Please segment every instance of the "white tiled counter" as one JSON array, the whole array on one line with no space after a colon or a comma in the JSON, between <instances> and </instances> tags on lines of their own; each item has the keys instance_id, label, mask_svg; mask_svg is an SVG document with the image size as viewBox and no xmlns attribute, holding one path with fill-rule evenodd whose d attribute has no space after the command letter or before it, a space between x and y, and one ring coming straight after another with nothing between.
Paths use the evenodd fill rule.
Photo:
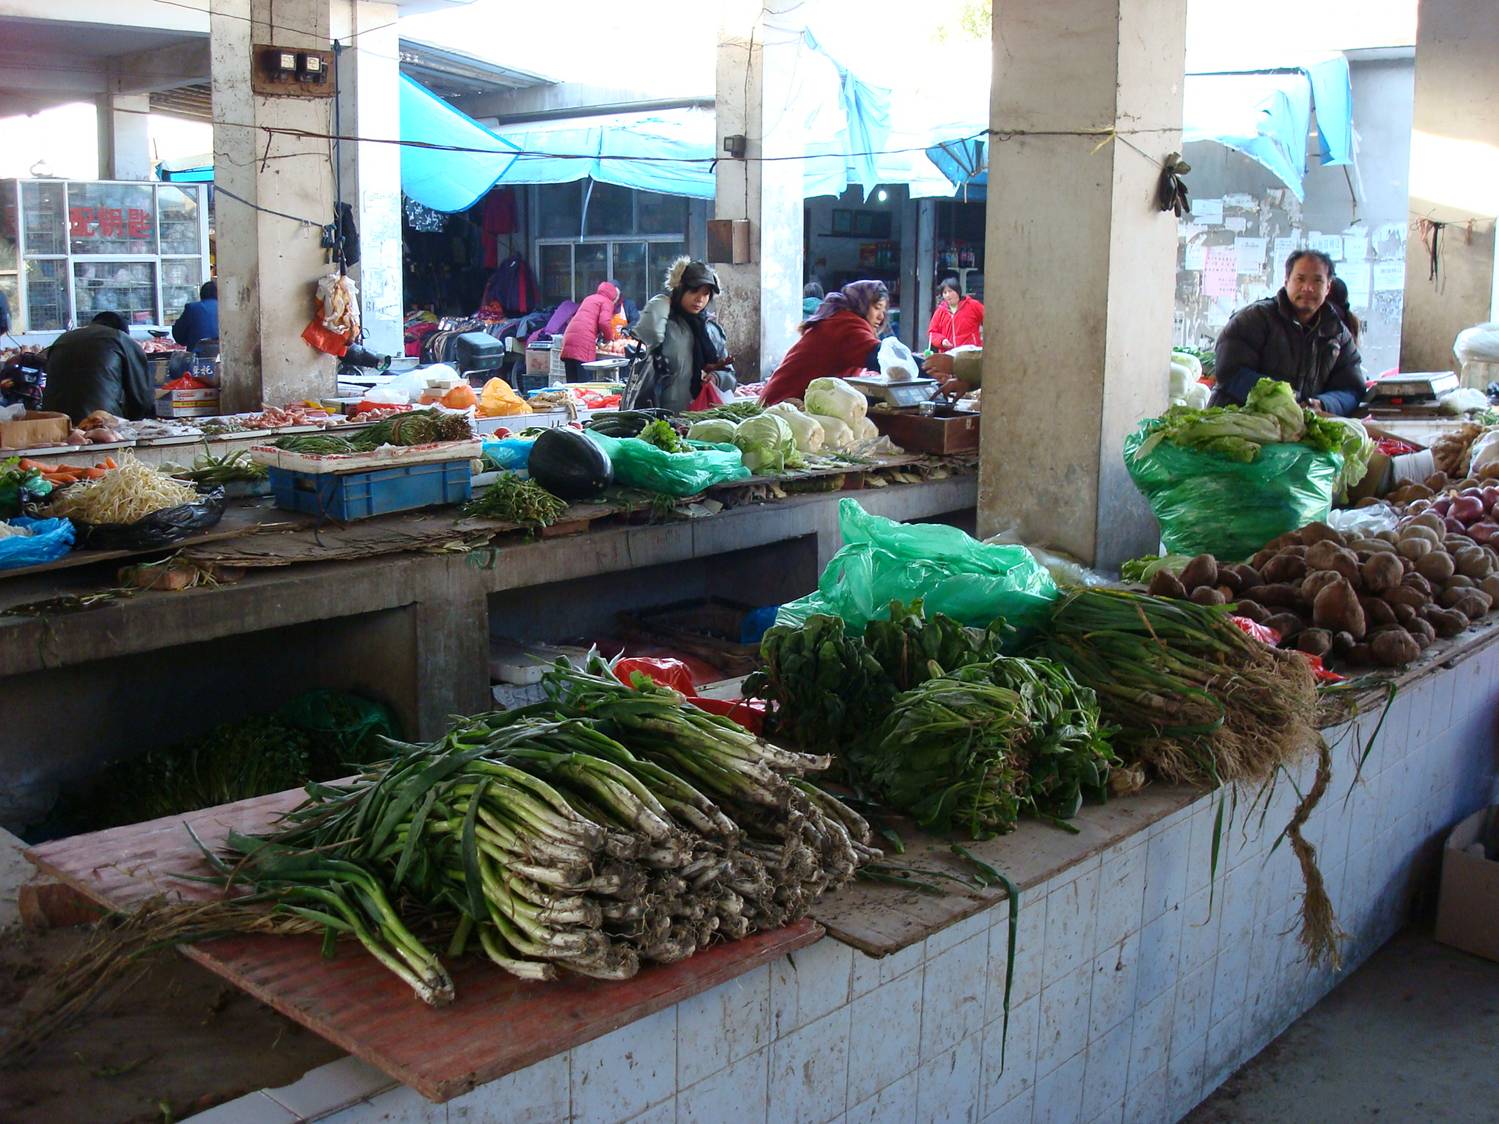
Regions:
<instances>
[{"instance_id":1,"label":"white tiled counter","mask_svg":"<svg viewBox=\"0 0 1499 1124\"><path fill-rule=\"evenodd\" d=\"M1353 732L1366 741L1378 714L1329 735L1335 744L1334 783L1307 827L1347 940L1342 971L1308 968L1296 939L1302 879L1289 846L1271 847L1290 815L1295 793L1282 782L1267 815L1233 823L1210 896L1210 856L1216 797L1202 798L1022 894L1007 1048L1001 1065L1008 908L1002 904L951 926L896 954L876 961L830 939L443 1105L434 1105L350 1058L322 1068L287 1089L262 1091L198 1116L203 1122L390 1121L785 1121L1159 1122L1181 1117L1401 927L1414 893L1432 890L1441 837L1453 822L1493 800L1499 691L1499 644L1401 690L1355 787ZM1308 761L1296 783L1304 790L1313 770Z\"/></svg>"}]
</instances>

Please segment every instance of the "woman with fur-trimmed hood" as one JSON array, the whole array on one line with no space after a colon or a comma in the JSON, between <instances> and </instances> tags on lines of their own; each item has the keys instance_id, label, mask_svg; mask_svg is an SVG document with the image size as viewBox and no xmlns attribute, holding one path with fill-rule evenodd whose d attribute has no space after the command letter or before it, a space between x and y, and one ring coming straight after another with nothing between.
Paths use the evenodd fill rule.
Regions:
<instances>
[{"instance_id":1,"label":"woman with fur-trimmed hood","mask_svg":"<svg viewBox=\"0 0 1499 1124\"><path fill-rule=\"evenodd\" d=\"M676 412L686 411L702 389L705 378L711 380L718 390L728 395L736 384L721 327L710 317L708 308L720 289L717 275L707 264L684 256L673 262L666 277L666 290L652 298L644 307L634 330L636 337L659 358L652 404Z\"/></svg>"}]
</instances>

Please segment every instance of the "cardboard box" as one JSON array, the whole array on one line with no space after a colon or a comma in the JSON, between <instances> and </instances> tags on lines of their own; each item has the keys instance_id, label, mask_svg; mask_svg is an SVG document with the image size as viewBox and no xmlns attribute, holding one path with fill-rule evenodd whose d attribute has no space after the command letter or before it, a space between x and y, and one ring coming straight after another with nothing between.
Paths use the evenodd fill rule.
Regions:
<instances>
[{"instance_id":1,"label":"cardboard box","mask_svg":"<svg viewBox=\"0 0 1499 1124\"><path fill-rule=\"evenodd\" d=\"M29 411L19 420L0 423L0 448L17 449L64 444L72 426L69 416L63 413L40 411Z\"/></svg>"},{"instance_id":2,"label":"cardboard box","mask_svg":"<svg viewBox=\"0 0 1499 1124\"><path fill-rule=\"evenodd\" d=\"M1464 819L1450 833L1444 846L1437 921L1435 936L1440 942L1499 963L1499 806L1490 806Z\"/></svg>"},{"instance_id":3,"label":"cardboard box","mask_svg":"<svg viewBox=\"0 0 1499 1124\"><path fill-rule=\"evenodd\" d=\"M525 369L527 373L538 374L544 374L549 371L552 355L552 347L543 348L529 347L525 349Z\"/></svg>"},{"instance_id":4,"label":"cardboard box","mask_svg":"<svg viewBox=\"0 0 1499 1124\"><path fill-rule=\"evenodd\" d=\"M220 393L217 388L164 391L158 390L156 396L156 415L163 418L206 417L217 416L220 412Z\"/></svg>"}]
</instances>

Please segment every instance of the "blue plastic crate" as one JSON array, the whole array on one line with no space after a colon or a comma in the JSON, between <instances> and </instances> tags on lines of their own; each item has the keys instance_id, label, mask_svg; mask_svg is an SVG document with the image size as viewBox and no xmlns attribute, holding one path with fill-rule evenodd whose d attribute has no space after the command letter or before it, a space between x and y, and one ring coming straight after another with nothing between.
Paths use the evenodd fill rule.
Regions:
<instances>
[{"instance_id":1,"label":"blue plastic crate","mask_svg":"<svg viewBox=\"0 0 1499 1124\"><path fill-rule=\"evenodd\" d=\"M315 474L270 467L269 478L276 507L344 522L435 505L455 504L467 501L472 495L470 461L466 459L430 462L346 473Z\"/></svg>"}]
</instances>

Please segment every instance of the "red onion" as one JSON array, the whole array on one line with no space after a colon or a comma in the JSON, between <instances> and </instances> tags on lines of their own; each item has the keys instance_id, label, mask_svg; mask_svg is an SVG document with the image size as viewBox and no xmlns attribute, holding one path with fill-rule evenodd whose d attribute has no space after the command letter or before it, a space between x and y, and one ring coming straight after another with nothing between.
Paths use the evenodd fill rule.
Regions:
<instances>
[{"instance_id":1,"label":"red onion","mask_svg":"<svg viewBox=\"0 0 1499 1124\"><path fill-rule=\"evenodd\" d=\"M1449 511L1449 515L1467 526L1477 522L1483 518L1485 514L1484 506L1481 498L1464 493L1452 501Z\"/></svg>"},{"instance_id":2,"label":"red onion","mask_svg":"<svg viewBox=\"0 0 1499 1124\"><path fill-rule=\"evenodd\" d=\"M1432 501L1430 509L1440 516L1447 516L1451 505L1451 498L1443 496Z\"/></svg>"},{"instance_id":3,"label":"red onion","mask_svg":"<svg viewBox=\"0 0 1499 1124\"><path fill-rule=\"evenodd\" d=\"M1462 535L1467 533L1467 527L1459 520L1450 515L1444 517L1444 522L1447 532L1453 534Z\"/></svg>"},{"instance_id":4,"label":"red onion","mask_svg":"<svg viewBox=\"0 0 1499 1124\"><path fill-rule=\"evenodd\" d=\"M1499 505L1499 487L1490 486L1482 489L1481 495L1485 508L1486 512L1492 512L1497 503Z\"/></svg>"}]
</instances>

